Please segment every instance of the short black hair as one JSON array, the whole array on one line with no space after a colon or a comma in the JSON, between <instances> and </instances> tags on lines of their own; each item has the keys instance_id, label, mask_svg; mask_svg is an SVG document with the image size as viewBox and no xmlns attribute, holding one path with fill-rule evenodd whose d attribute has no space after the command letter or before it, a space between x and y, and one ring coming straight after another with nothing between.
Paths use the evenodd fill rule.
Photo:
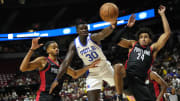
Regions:
<instances>
[{"instance_id":1,"label":"short black hair","mask_svg":"<svg viewBox=\"0 0 180 101\"><path fill-rule=\"evenodd\" d=\"M58 43L55 41L49 41L45 43L43 47L43 50L46 51L48 47L51 43Z\"/></svg>"},{"instance_id":2,"label":"short black hair","mask_svg":"<svg viewBox=\"0 0 180 101\"><path fill-rule=\"evenodd\" d=\"M78 26L78 25L83 24L88 24L85 20L81 19L77 19L75 22L76 30Z\"/></svg>"},{"instance_id":3,"label":"short black hair","mask_svg":"<svg viewBox=\"0 0 180 101\"><path fill-rule=\"evenodd\" d=\"M143 33L147 33L149 35L150 39L153 39L153 33L151 29L146 27L141 27L143 28L138 28L140 29L136 32L136 36L137 40L139 40L139 36Z\"/></svg>"}]
</instances>

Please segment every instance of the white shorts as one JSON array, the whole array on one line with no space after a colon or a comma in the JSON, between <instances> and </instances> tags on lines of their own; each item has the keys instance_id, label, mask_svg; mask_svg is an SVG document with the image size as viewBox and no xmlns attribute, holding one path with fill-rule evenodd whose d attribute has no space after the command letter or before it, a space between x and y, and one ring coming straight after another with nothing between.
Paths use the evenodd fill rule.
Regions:
<instances>
[{"instance_id":1,"label":"white shorts","mask_svg":"<svg viewBox=\"0 0 180 101\"><path fill-rule=\"evenodd\" d=\"M101 89L103 84L103 80L107 82L109 85L109 86L113 86L115 85L114 80L114 69L112 67L110 62L108 60L103 67L99 67L101 68L101 71L95 72L89 72L88 77L86 79L86 87L87 91L99 89Z\"/></svg>"}]
</instances>

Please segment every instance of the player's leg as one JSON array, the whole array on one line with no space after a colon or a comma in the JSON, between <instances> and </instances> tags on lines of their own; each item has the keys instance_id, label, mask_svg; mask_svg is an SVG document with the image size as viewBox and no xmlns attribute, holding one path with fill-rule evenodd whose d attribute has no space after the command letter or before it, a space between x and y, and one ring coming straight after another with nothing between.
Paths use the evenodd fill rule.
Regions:
<instances>
[{"instance_id":1,"label":"player's leg","mask_svg":"<svg viewBox=\"0 0 180 101\"><path fill-rule=\"evenodd\" d=\"M114 67L114 75L115 85L117 93L118 94L122 94L123 88L123 79L126 75L126 72L124 66L121 64L115 64Z\"/></svg>"},{"instance_id":2,"label":"player's leg","mask_svg":"<svg viewBox=\"0 0 180 101\"><path fill-rule=\"evenodd\" d=\"M99 101L100 99L100 93L102 86L102 82L103 84L102 80L103 79L97 76L94 76L91 72L86 79L86 87L87 91L88 101Z\"/></svg>"},{"instance_id":3,"label":"player's leg","mask_svg":"<svg viewBox=\"0 0 180 101\"><path fill-rule=\"evenodd\" d=\"M153 97L151 93L150 92L149 88L145 85L143 80L139 79L138 77L134 77L133 84L131 84L131 87L130 87L134 96L136 100L137 101L153 101Z\"/></svg>"},{"instance_id":4,"label":"player's leg","mask_svg":"<svg viewBox=\"0 0 180 101\"><path fill-rule=\"evenodd\" d=\"M114 77L116 90L118 98L119 99L123 100L122 99L123 87L124 81L123 83L123 79L126 75L126 72L124 66L121 64L115 64L114 67Z\"/></svg>"},{"instance_id":5,"label":"player's leg","mask_svg":"<svg viewBox=\"0 0 180 101\"><path fill-rule=\"evenodd\" d=\"M117 94L120 99L122 99L123 85L123 78L125 77L126 73L123 65L121 64L115 64L114 66L114 70L111 65L108 66L106 70L107 70L105 74L102 76L103 80L107 82L110 86L115 86Z\"/></svg>"},{"instance_id":6,"label":"player's leg","mask_svg":"<svg viewBox=\"0 0 180 101\"><path fill-rule=\"evenodd\" d=\"M88 101L99 101L100 99L100 91L102 90L98 89L96 90L87 91Z\"/></svg>"}]
</instances>

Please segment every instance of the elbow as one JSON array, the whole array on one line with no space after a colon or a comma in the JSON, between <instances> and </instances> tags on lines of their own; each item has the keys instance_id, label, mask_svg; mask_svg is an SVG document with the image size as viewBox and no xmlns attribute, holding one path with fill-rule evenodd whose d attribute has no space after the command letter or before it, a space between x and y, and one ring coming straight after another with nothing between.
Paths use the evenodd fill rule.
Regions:
<instances>
[{"instance_id":1,"label":"elbow","mask_svg":"<svg viewBox=\"0 0 180 101\"><path fill-rule=\"evenodd\" d=\"M172 32L169 30L167 33L170 35Z\"/></svg>"},{"instance_id":2,"label":"elbow","mask_svg":"<svg viewBox=\"0 0 180 101\"><path fill-rule=\"evenodd\" d=\"M166 32L169 38L169 36L170 36L172 32L170 30Z\"/></svg>"},{"instance_id":3,"label":"elbow","mask_svg":"<svg viewBox=\"0 0 180 101\"><path fill-rule=\"evenodd\" d=\"M77 79L79 77L76 72L74 72L73 77L73 79Z\"/></svg>"},{"instance_id":4,"label":"elbow","mask_svg":"<svg viewBox=\"0 0 180 101\"><path fill-rule=\"evenodd\" d=\"M165 91L168 87L168 84L166 83L162 86Z\"/></svg>"},{"instance_id":5,"label":"elbow","mask_svg":"<svg viewBox=\"0 0 180 101\"><path fill-rule=\"evenodd\" d=\"M73 79L78 79L78 76L73 76Z\"/></svg>"},{"instance_id":6,"label":"elbow","mask_svg":"<svg viewBox=\"0 0 180 101\"><path fill-rule=\"evenodd\" d=\"M23 72L25 72L25 69L22 67L20 67L20 71Z\"/></svg>"}]
</instances>

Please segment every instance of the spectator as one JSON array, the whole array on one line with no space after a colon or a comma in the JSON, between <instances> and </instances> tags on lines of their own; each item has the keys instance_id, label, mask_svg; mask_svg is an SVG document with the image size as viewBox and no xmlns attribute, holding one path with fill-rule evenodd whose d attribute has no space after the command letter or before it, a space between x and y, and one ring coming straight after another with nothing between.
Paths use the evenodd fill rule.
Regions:
<instances>
[{"instance_id":1,"label":"spectator","mask_svg":"<svg viewBox=\"0 0 180 101\"><path fill-rule=\"evenodd\" d=\"M172 88L170 93L167 93L165 96L166 101L179 101L178 98L177 94L176 93L176 89L174 88Z\"/></svg>"}]
</instances>

